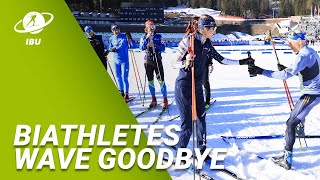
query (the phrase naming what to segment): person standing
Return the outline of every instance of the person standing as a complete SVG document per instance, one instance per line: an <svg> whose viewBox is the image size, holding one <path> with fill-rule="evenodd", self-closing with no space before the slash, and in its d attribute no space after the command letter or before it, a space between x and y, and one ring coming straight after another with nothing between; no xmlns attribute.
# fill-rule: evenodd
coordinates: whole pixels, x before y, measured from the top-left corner
<svg viewBox="0 0 320 180"><path fill-rule="evenodd" d="M207 68L206 66L207 58L215 60L222 64L231 65L249 65L253 59L249 58L241 60L233 60L225 58L218 53L213 46L212 42L210 40L215 33L216 29L216 24L214 18L208 15L202 15L198 22L198 28L197 32L194 36L194 57L187 53L190 46L190 35L186 35L179 44L177 56L173 65L180 64L179 76L176 78L175 89L175 99L180 112L181 124L181 129L179 137L179 141L175 148L186 148L189 142L190 137L192 133L192 75L190 65L193 64L194 68L195 87L196 97L196 108L199 126L197 137L199 147L201 152L204 152L206 148L206 123L205 119L206 115L202 84L203 85L205 74Z"/></svg>
<svg viewBox="0 0 320 180"><path fill-rule="evenodd" d="M149 106L149 108L155 107L157 104L157 102L155 94L154 77L154 72L156 75L156 77L160 85L162 96L163 94L163 109L166 109L168 105L166 85L164 79L164 72L163 68L161 52L164 52L165 48L165 46L163 42L162 43L162 38L161 34L155 33L156 27L153 22L154 21L149 20L145 22L145 34L140 40L140 49L146 51L145 60L145 66L149 89L152 97L152 101Z"/></svg>
<svg viewBox="0 0 320 180"><path fill-rule="evenodd" d="M305 118L313 108L320 103L320 60L319 56L316 51L309 47L308 47L305 34L301 32L292 34L287 39L290 47L297 56L292 67L286 67L280 64L279 63L278 68L282 71L276 71L266 70L254 65L249 66L249 70L250 74L261 75L271 78L285 80L300 73L302 76L302 84L303 86L302 95L296 104L290 114L289 118L286 123L285 139L285 143L284 152L282 156L278 157L273 157L272 160L274 163L288 170L292 167L293 146L296 138L297 128L301 123L304 124ZM300 132L297 134L304 134L304 132Z"/></svg>
<svg viewBox="0 0 320 180"><path fill-rule="evenodd" d="M105 69L107 70L107 60L106 56L108 55L108 51L105 51L105 47L102 39L102 35L98 35L94 32L92 27L90 26L86 26L84 29L85 32L88 39L90 43L94 49Z"/></svg>
<svg viewBox="0 0 320 180"><path fill-rule="evenodd" d="M121 33L120 32L120 28L116 25L111 25L111 30L113 34L110 38L109 41L109 51L114 53L113 54L114 66L116 77L121 95L123 96L126 102L130 101L129 100L129 84L128 80L129 70L129 65L128 46L128 42L125 34Z"/></svg>

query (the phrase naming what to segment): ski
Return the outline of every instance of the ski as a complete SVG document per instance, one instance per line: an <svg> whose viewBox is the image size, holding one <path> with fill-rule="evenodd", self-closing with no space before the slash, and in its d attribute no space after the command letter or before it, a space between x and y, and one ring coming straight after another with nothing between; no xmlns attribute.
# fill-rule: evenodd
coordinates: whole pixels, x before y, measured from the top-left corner
<svg viewBox="0 0 320 180"><path fill-rule="evenodd" d="M233 145L225 138L222 138L224 142L225 142L231 146ZM254 153L250 152L251 153L255 155L258 159L265 159L265 158L258 155ZM240 147L237 146L238 150L241 151L245 151L245 150L240 148ZM247 151L246 150L246 152L247 152Z"/></svg>
<svg viewBox="0 0 320 180"><path fill-rule="evenodd" d="M128 103L132 101L137 97L135 96L131 96L133 97L129 97L129 99L125 102Z"/></svg>
<svg viewBox="0 0 320 180"><path fill-rule="evenodd" d="M239 180L243 180L243 179L239 177L234 173L230 171L227 169L215 169L211 171L213 171L219 171L224 173L230 176L235 179ZM211 159L206 161L205 161L204 165L208 166L210 170L211 170L210 167L211 163ZM202 177L201 175L207 175L205 176L209 177L211 176L204 174L206 173L202 173L202 171L198 171L198 174L197 171L195 172L199 175L200 172L200 176ZM170 148L174 150L176 150L176 148L171 146L167 146ZM163 158L164 161L169 161L165 158ZM191 158L195 157L192 154ZM193 173L193 167L191 172ZM173 165L175 162L174 160ZM192 164L191 166L193 166Z"/></svg>
<svg viewBox="0 0 320 180"><path fill-rule="evenodd" d="M157 117L157 119L151 124L156 124L162 117L162 115L166 112L167 112L168 109L171 104L173 104L173 101L172 101L169 103L168 104L167 108L162 109L162 110Z"/></svg>
<svg viewBox="0 0 320 180"><path fill-rule="evenodd" d="M201 172L198 170L197 170L195 171L197 175L204 179L209 180L213 180L215 179L205 173ZM191 166L187 168L187 169L189 173L193 173L194 171L194 167L192 164ZM168 160L167 158L163 158L163 161L167 162ZM172 163L175 164L175 161Z"/></svg>
<svg viewBox="0 0 320 180"><path fill-rule="evenodd" d="M172 121L180 117L180 115L177 115L175 116L168 120L168 121Z"/></svg>
<svg viewBox="0 0 320 180"><path fill-rule="evenodd" d="M221 138L226 139L270 139L281 138L285 137L282 135L270 135L266 136L221 136Z"/></svg>
<svg viewBox="0 0 320 180"><path fill-rule="evenodd" d="M217 170L220 171L234 178L235 179L239 180L243 180L243 179L239 177L234 173L226 169L221 169ZM206 161L205 160L205 164L209 166L210 168L211 163L211 159Z"/></svg>
<svg viewBox="0 0 320 180"><path fill-rule="evenodd" d="M136 115L135 114L135 118L136 118L150 111L151 110L156 109L154 108L161 104L162 103L158 103L156 106L150 107L149 107L145 110L141 112Z"/></svg>
<svg viewBox="0 0 320 180"><path fill-rule="evenodd" d="M215 99L213 102L211 102L209 107L205 109L207 110L205 111L207 111L213 106L216 101ZM172 121L180 117L180 115L177 115L175 116L168 120L168 121Z"/></svg>
<svg viewBox="0 0 320 180"><path fill-rule="evenodd" d="M197 175L204 179L209 180L213 180L215 179L205 173L202 172L198 170L195 171L197 173L195 174L199 174ZM194 171L194 167L195 168L192 164L188 169L188 172L193 173Z"/></svg>
<svg viewBox="0 0 320 180"><path fill-rule="evenodd" d="M221 138L226 139L273 139L282 138L285 136L283 135L268 135L264 136L221 136ZM305 135L304 137L302 136L301 135L300 138L311 138L309 139L316 138L320 138L320 135ZM297 137L298 137L300 136L296 136Z"/></svg>

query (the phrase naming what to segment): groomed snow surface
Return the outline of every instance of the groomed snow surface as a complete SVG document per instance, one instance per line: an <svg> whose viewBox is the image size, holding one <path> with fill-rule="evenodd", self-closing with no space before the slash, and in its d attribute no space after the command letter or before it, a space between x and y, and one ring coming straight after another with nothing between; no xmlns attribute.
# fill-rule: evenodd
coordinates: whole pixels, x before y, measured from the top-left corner
<svg viewBox="0 0 320 180"><path fill-rule="evenodd" d="M212 108L208 111L206 116L207 128L207 147L212 148L227 148L228 152L224 162L225 168L235 173L239 176L245 179L274 180L284 179L289 180L312 180L320 179L320 139L306 139L310 150L307 150L302 139L303 150L298 149L300 146L297 138L294 148L293 166L291 170L286 170L275 165L269 160L261 160L257 158L257 155L267 158L281 155L284 147L284 139L252 140L236 140L231 142L232 146L221 139L222 135L228 136L233 135L246 136L269 135L284 134L286 126L285 123L289 116L290 111L287 100L282 81L261 76L250 78L247 70L247 66L232 66L222 65L214 61L214 71L210 76L211 94L217 101ZM176 49L171 49L167 48L165 53L163 53L163 62L169 101L174 101L174 94L175 80L178 74L178 69L172 69L171 62L176 55ZM306 135L320 135L320 104L310 112L306 119L305 128ZM276 61L275 56L271 50L264 51L252 51L252 57L256 59L256 64L266 69L276 69ZM271 45L258 47L257 46L225 47L222 49L243 49L243 51L220 51L224 57L235 59L246 58L247 56L245 49L271 49ZM169 118L179 114L178 109L175 102L169 107L170 116L167 112L158 123L166 126L172 124L180 125L180 118L168 122ZM151 100L147 85L146 90L146 95L147 101L144 108L139 98L133 101L128 104L134 115L139 113L147 108ZM160 106L136 119L141 124L151 125L161 111ZM293 98L296 103L301 94L300 90L298 77L294 77L287 80ZM290 54L290 50L279 50L278 55L282 64L289 66L293 61L296 55ZM175 170L172 168L168 170L173 179L193 179L193 175L185 170ZM130 65L131 67L129 76L130 88L130 94L138 97L138 90L135 79L131 58L130 59ZM140 75L144 84L145 71L143 66L144 52L139 52L135 50L134 55L139 68ZM211 176L215 179L234 179L222 172L210 170L206 167L203 171ZM162 96L159 89L159 84L155 81L158 102L162 102ZM192 148L192 138L189 144L189 148ZM109 57L112 64L112 52Z"/></svg>

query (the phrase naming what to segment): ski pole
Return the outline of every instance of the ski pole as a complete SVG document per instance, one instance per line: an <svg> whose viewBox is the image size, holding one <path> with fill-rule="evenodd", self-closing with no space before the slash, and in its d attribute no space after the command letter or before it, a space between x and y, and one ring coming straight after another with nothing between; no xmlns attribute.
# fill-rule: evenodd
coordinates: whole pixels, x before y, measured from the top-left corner
<svg viewBox="0 0 320 180"><path fill-rule="evenodd" d="M134 73L136 81L136 84L137 86L140 99L142 101L141 93L140 88L140 86L142 91L142 86L143 85L139 86L137 74L138 72L137 73L138 70L134 62L135 61L134 58L134 54L133 57L131 53L130 52L132 64L133 65ZM128 50L131 52L132 52L132 50ZM141 79L140 82L141 84Z"/></svg>
<svg viewBox="0 0 320 180"><path fill-rule="evenodd" d="M162 93L162 89L165 82L164 83L164 79L162 80L160 69L159 67L157 55L155 50L155 46L152 47L153 53L154 58L155 56L155 60L158 72L158 75L161 82L162 83L160 89L161 87L161 91ZM150 42L153 42L153 37L154 36L150 37Z"/></svg>
<svg viewBox="0 0 320 180"><path fill-rule="evenodd" d="M195 81L194 64L194 60L189 63L191 63L191 67L192 85L192 125L193 143L193 157L194 172L193 170L194 176L194 180L195 180L196 169L195 162L195 149L198 144L196 146L195 141L198 130L197 124L198 116L197 118L196 100ZM194 36L196 32L196 30L193 24L190 22L185 33L190 35L190 46L188 50L188 54L192 56L190 57L194 57ZM200 179L201 180L201 177L199 177ZM198 137L197 140L198 141Z"/></svg>
<svg viewBox="0 0 320 180"><path fill-rule="evenodd" d="M142 106L144 106L145 101L146 103L145 91L146 87L147 75L147 70L148 56L148 47L146 48L145 65L144 63L145 69L145 79L143 89L143 99Z"/></svg>
<svg viewBox="0 0 320 180"><path fill-rule="evenodd" d="M146 87L147 76L147 72L146 72L145 73L145 79L143 89L143 98L142 105L143 107L146 101L145 93ZM145 63L145 71L146 71L146 67L147 66Z"/></svg>
<svg viewBox="0 0 320 180"><path fill-rule="evenodd" d="M111 73L114 81L115 83L117 88L119 89L119 87L114 74L110 64L108 60L107 59L107 63L109 67Z"/></svg>
<svg viewBox="0 0 320 180"><path fill-rule="evenodd" d="M142 85L141 81L140 76L137 65L135 61L135 57L132 49L129 49L129 53L131 58L133 68L137 86L139 95L141 101L143 101L141 96L142 86ZM130 32L126 32L126 36L128 43L128 47L131 48L132 48L132 37ZM139 78L140 85L138 84L138 80ZM141 92L140 90L141 87Z"/></svg>
<svg viewBox="0 0 320 180"><path fill-rule="evenodd" d="M141 88L142 90L142 85L141 78L138 68L135 58L133 50L129 51L131 52L131 55L133 60L133 64L135 67L137 74L138 79L137 82L139 79L139 85ZM137 83L138 85L138 82Z"/></svg>
<svg viewBox="0 0 320 180"><path fill-rule="evenodd" d="M290 91L287 84L286 80L283 80L284 87L286 92L286 94L288 101L291 112L292 110L294 106L294 105ZM274 52L276 57L277 63L280 64L280 63L277 53L275 46L275 45L274 41L272 37L271 30L269 30L269 33L270 39L273 49Z"/></svg>

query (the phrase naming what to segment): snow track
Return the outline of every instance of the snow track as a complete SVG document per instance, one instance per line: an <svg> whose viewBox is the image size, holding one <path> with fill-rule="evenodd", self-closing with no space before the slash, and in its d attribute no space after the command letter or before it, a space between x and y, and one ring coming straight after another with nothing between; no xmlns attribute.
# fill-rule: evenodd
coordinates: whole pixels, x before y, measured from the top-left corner
<svg viewBox="0 0 320 180"><path fill-rule="evenodd" d="M293 169L288 171L273 164L270 160L266 159L260 160L257 156L268 158L281 154L283 149L284 143L284 139L250 140L234 140L229 144L223 141L220 136L235 136L268 135L283 134L285 130L285 124L290 112L282 81L259 76L250 79L246 66L232 66L220 65L214 61L214 71L210 76L211 90L211 94L217 101L212 108L208 110L206 118L207 124L207 146L213 148L228 148L228 154L225 160L225 167L239 176L248 179L274 180L285 179L292 180L297 179L309 180L320 179L320 139L306 139L310 150L300 150L298 138L294 146L293 163ZM178 70L172 69L171 61L175 56L175 49L166 48L166 53L163 53L163 63L165 74L165 80L168 90L168 98L174 100L174 95L175 79L178 74ZM308 135L320 135L320 106L316 106L310 113L306 119L305 130ZM276 69L276 62L274 54L263 54L259 51L254 51L251 56L256 60L256 64L266 69ZM133 101L128 104L134 115L137 114L145 109L149 104L151 99L149 93L148 86L146 86L146 91L147 103L143 107L138 97ZM160 106L141 116L137 119L140 124L151 124L157 117L161 110ZM287 80L294 102L300 97L299 81L297 76ZM296 55L284 53L289 50L278 51L279 58L282 64L289 66L293 61ZM173 179L193 179L193 175L180 170L168 169ZM145 73L143 65L143 58L144 54L141 52L135 52L135 56L143 83ZM129 76L130 82L130 91L131 95L137 95L138 91L136 86L132 66L131 67ZM180 118L170 121L170 116L166 112L158 123L166 125L173 124L180 125ZM233 179L221 172L206 169L205 172L216 179ZM233 52L222 55L228 58L234 59L247 58L246 53ZM169 112L172 117L179 114L175 102L169 107ZM162 102L162 96L159 89L159 84L155 81L158 102ZM256 46L243 46L238 49L244 49L257 48ZM192 147L191 140L188 147ZM262 48L271 48L271 45ZM229 47L231 49L235 49L238 47ZM113 56L111 52L109 56Z"/></svg>

